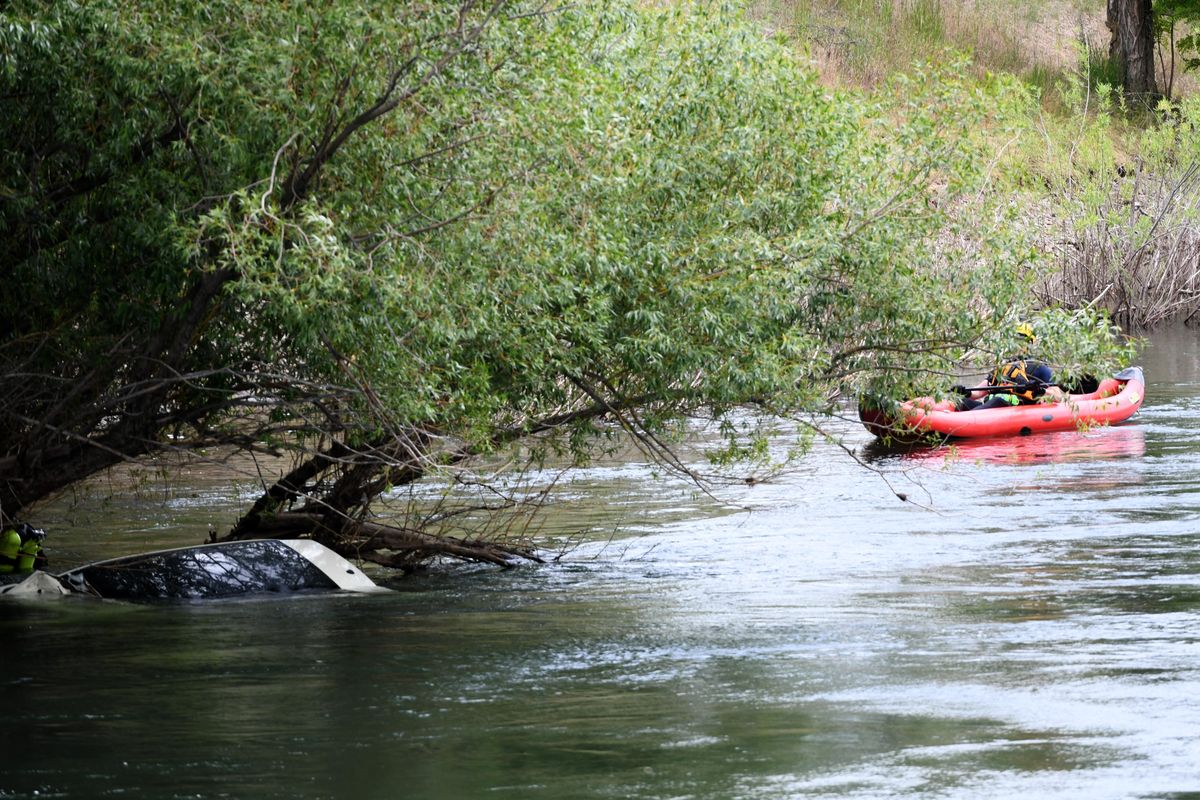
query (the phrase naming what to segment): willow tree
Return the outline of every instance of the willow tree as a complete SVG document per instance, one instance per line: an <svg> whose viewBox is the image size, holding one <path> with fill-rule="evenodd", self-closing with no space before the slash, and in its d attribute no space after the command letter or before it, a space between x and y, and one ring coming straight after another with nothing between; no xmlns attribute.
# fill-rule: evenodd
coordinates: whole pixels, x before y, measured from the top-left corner
<svg viewBox="0 0 1200 800"><path fill-rule="evenodd" d="M950 73L909 79L885 108L830 94L790 52L729 12L619 2L560 6L530 2L259 4L241 0L45 3L15 1L0 10L0 314L0 515L28 515L52 493L118 462L173 451L268 451L292 456L227 536L313 536L340 550L394 565L436 553L504 562L515 551L486 541L432 535L420 514L377 516L378 500L402 487L512 445L584 459L614 431L625 430L653 457L671 462L669 438L682 420L703 416L721 423L732 456L753 451L761 420L828 409L839 391L867 381L899 393L950 369L980 332L1020 306L1029 251L1007 240L1004 225L973 225L969 247L939 251L949 270L932 271L929 245L980 178L981 121L996 110L996 96L958 85Z"/></svg>

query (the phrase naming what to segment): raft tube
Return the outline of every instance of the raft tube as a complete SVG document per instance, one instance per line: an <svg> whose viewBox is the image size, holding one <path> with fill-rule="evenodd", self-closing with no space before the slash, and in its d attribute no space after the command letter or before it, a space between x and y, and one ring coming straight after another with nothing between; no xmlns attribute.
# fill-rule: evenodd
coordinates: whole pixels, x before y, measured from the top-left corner
<svg viewBox="0 0 1200 800"><path fill-rule="evenodd" d="M1144 376L1140 367L1130 367L1101 382L1095 391L1084 394L1073 394L1065 401L1052 404L1034 404L957 412L954 399L938 401L928 397L915 399L901 404L893 411L886 411L860 400L859 415L865 427L875 436L903 441L924 438L964 438L1029 435L1035 433L1071 430L1123 422L1138 412L1144 398Z"/></svg>

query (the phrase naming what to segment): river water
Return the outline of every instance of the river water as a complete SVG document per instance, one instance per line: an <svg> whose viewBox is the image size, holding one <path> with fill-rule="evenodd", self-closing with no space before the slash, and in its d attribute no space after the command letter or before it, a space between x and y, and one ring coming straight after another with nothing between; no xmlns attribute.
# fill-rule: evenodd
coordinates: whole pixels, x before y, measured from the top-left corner
<svg viewBox="0 0 1200 800"><path fill-rule="evenodd" d="M152 605L76 600L0 605L0 797L329 798L1171 798L1200 797L1200 332L1177 330L1155 334L1141 360L1148 380L1146 405L1132 423L1121 427L906 454L875 451L856 422L829 423L874 471L822 443L790 474L708 499L633 462L590 468L566 486L568 500L551 514L552 526L586 532L558 563L507 570L471 567L387 582L397 592L379 596L316 596ZM200 541L209 522L226 528L240 497L184 475L184 491L66 499L43 517L60 563Z"/></svg>

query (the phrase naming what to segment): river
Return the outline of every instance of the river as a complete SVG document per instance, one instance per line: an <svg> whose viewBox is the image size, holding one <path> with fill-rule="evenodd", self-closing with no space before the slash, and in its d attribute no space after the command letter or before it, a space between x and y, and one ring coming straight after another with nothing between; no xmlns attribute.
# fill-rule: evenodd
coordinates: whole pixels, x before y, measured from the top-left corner
<svg viewBox="0 0 1200 800"><path fill-rule="evenodd" d="M0 798L663 798L1177 798L1200 795L1200 332L1174 329L1153 335L1141 360L1148 379L1146 405L1131 425L1021 439L1013 447L971 446L905 454L875 451L866 432L850 420L830 423L877 473L824 443L787 475L706 498L635 463L596 466L574 479L553 524L588 531L558 563L505 570L471 567L388 581L395 593L379 596L303 596L149 606L80 600L0 605L0 744L4 751ZM65 498L43 520L60 563L199 541L210 522L225 527L241 496L198 480L192 490Z"/></svg>

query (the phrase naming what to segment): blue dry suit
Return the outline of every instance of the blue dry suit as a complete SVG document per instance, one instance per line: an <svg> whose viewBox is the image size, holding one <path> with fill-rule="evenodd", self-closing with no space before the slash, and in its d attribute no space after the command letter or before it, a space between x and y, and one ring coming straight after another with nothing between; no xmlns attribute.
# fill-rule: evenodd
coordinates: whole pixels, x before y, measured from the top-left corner
<svg viewBox="0 0 1200 800"><path fill-rule="evenodd" d="M1044 392L1046 386L1052 384L1054 379L1053 372L1045 363L1032 359L1016 359L1000 366L989 375L988 384L995 386L1013 387L1009 390L993 393L983 400L966 399L959 405L959 410L988 409L1034 403Z"/></svg>

